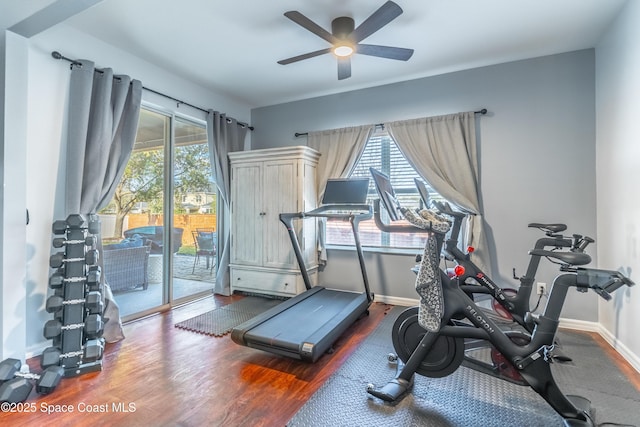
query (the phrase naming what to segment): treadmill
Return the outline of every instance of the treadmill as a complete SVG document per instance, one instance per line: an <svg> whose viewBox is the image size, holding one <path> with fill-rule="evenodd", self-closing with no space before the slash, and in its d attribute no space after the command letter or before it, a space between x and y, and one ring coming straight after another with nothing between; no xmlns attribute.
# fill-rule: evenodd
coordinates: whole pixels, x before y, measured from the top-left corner
<svg viewBox="0 0 640 427"><path fill-rule="evenodd" d="M307 212L289 213L282 213L278 216L287 229L306 289L303 293L289 299L232 329L231 338L237 344L308 362L315 362L325 353L350 325L363 315L368 314L368 309L373 300L373 295L370 291L358 229L361 221L370 219L373 215L371 207L366 202L369 179L337 179L328 181L321 207ZM307 218L325 218L329 220L341 220L350 222L353 234L364 286L364 293L337 290L311 284L298 239L293 225L294 221Z"/></svg>

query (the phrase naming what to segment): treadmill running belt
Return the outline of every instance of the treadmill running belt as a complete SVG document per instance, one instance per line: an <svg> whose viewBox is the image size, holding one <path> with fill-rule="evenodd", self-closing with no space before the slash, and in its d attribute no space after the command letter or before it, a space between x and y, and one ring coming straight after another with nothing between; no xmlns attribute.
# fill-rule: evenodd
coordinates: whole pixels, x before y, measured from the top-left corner
<svg viewBox="0 0 640 427"><path fill-rule="evenodd" d="M342 332L367 310L368 302L365 295L357 293L323 289L311 298L303 299L296 304L286 309L286 315L280 315L274 316L248 329L244 334L243 339L250 347L275 350L280 349L278 353L306 360L310 359L314 361L321 356Z"/></svg>

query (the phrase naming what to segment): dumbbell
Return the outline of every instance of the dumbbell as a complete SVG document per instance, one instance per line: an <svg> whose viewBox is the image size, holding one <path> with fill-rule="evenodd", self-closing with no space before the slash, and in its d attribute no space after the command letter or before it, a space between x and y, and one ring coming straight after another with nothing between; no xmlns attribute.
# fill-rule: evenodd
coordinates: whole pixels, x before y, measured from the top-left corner
<svg viewBox="0 0 640 427"><path fill-rule="evenodd" d="M83 299L64 300L63 296L57 295L52 295L47 299L45 308L48 313L55 313L61 309L65 305L84 304L86 309L88 309L90 314L100 314L103 312L104 306L100 292L96 291L92 291L87 293L85 298Z"/></svg>
<svg viewBox="0 0 640 427"><path fill-rule="evenodd" d="M91 266L86 277L79 277L65 278L63 270L60 269L50 276L49 281L49 287L53 289L61 289L65 282L73 282L86 281L89 291L101 291L100 280L101 282L101 268L98 266Z"/></svg>
<svg viewBox="0 0 640 427"><path fill-rule="evenodd" d="M66 233L67 229L80 229L85 222L85 220L83 216L79 214L70 214L66 220L57 220L53 222L52 228L52 232L57 235L64 234Z"/></svg>
<svg viewBox="0 0 640 427"><path fill-rule="evenodd" d="M20 360L10 358L0 362L0 381L2 384L0 387L0 402L16 403L25 401L28 397L33 387L31 380L36 380L36 391L40 394L49 394L56 388L63 376L64 372L63 368L59 366L49 366L40 374L35 374L27 372L21 372L22 364Z"/></svg>
<svg viewBox="0 0 640 427"><path fill-rule="evenodd" d="M86 318L84 323L80 323L67 325L63 325L58 319L53 319L46 322L44 327L43 334L46 339L52 339L60 335L64 330L73 330L83 328L86 336L89 339L93 339L97 338L102 334L104 325L101 316L98 314L89 314Z"/></svg>
<svg viewBox="0 0 640 427"><path fill-rule="evenodd" d="M97 263L99 255L98 251L94 249L86 252L84 257L72 258L65 258L65 253L61 252L51 255L50 260L50 268L56 268L61 267L64 263L79 262L83 262L89 265L93 265Z"/></svg>
<svg viewBox="0 0 640 427"><path fill-rule="evenodd" d="M101 339L94 339L86 341L81 351L62 353L58 347L48 347L43 352L40 360L42 369L45 369L50 366L55 366L60 364L61 359L76 357L82 357L82 362L92 362L102 358L104 347L104 341Z"/></svg>
<svg viewBox="0 0 640 427"><path fill-rule="evenodd" d="M54 248L60 248L66 245L79 244L83 244L90 247L94 245L96 241L95 236L91 235L87 235L83 240L77 239L79 240L68 240L62 237L58 238L54 238L52 244Z"/></svg>
<svg viewBox="0 0 640 427"><path fill-rule="evenodd" d="M87 274L86 279L87 286L89 291L101 291L101 266L90 266Z"/></svg>
<svg viewBox="0 0 640 427"><path fill-rule="evenodd" d="M92 214L89 219L88 228L89 233L96 235L100 234L101 228L101 224L100 220L98 216L94 214Z"/></svg>

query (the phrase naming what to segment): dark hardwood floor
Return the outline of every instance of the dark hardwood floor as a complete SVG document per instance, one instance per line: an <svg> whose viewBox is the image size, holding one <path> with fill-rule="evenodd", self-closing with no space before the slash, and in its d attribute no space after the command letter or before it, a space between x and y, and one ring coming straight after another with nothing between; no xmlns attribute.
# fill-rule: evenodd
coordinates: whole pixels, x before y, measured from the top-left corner
<svg viewBox="0 0 640 427"><path fill-rule="evenodd" d="M376 303L371 306L370 316L360 319L337 342L333 353L324 355L314 365L235 345L228 336L216 338L175 328L175 323L241 298L240 296L207 298L179 308L125 325L126 340L106 346L103 371L64 380L51 395L39 396L34 391L24 404L14 406L15 412L0 412L0 425L17 426L212 426L284 426L333 372L337 370L384 317L392 306ZM597 334L591 334L640 391L640 375ZM39 372L39 361L29 360L33 372ZM367 398L363 385L362 398Z"/></svg>
<svg viewBox="0 0 640 427"><path fill-rule="evenodd" d="M106 346L103 371L63 380L53 394L41 396L33 392L25 403L14 408L22 412L0 413L0 425L23 426L80 426L283 426L324 382L349 356L382 319L391 306L375 303L371 306L370 315L357 321L336 343L334 352L323 356L314 364L297 361L237 345L228 337L216 338L175 328L174 324L218 306L226 305L241 297L221 297L215 296L125 325L126 340ZM29 360L33 372L40 372L38 360Z"/></svg>

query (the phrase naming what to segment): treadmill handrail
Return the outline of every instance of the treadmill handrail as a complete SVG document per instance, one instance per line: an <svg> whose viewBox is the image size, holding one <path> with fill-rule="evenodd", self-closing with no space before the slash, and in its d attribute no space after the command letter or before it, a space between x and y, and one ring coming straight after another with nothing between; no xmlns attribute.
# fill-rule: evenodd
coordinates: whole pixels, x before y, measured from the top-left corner
<svg viewBox="0 0 640 427"><path fill-rule="evenodd" d="M373 302L373 296L370 290L368 278L365 266L363 252L359 237L358 229L361 221L372 218L373 215L371 206L367 204L345 204L343 205L331 205L323 206L307 212L287 213L283 213L279 214L279 219L285 226L289 235L304 283L307 290L312 289L311 282L307 270L301 247L293 226L294 219L315 218L313 217L326 218L335 218L347 220L351 223L351 226L354 237L356 250L363 280L366 296L369 303ZM327 213L332 210L341 210L350 212L332 213Z"/></svg>
<svg viewBox="0 0 640 427"><path fill-rule="evenodd" d="M329 205L320 207L307 212L285 213L280 213L280 218L291 219L300 219L308 217L313 217L335 219L342 219L347 220L351 217L358 217L362 220L366 220L373 217L373 212L371 206L367 204L343 204L339 205ZM346 211L344 212L331 212L333 211Z"/></svg>

